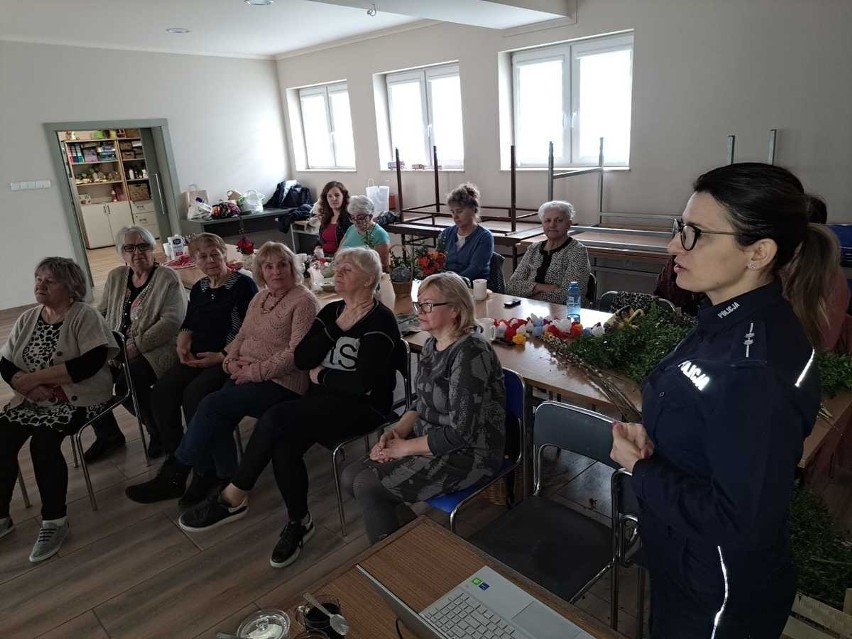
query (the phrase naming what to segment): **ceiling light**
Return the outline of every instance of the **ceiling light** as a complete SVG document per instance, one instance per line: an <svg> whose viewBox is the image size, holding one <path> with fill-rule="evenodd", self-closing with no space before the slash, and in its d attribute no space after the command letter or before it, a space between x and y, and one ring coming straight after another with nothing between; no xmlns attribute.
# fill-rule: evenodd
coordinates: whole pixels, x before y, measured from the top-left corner
<svg viewBox="0 0 852 639"><path fill-rule="evenodd" d="M169 33L174 34L183 34L188 33L191 31L189 29L185 28L175 27L171 27L173 28L168 28L165 30Z"/></svg>
<svg viewBox="0 0 852 639"><path fill-rule="evenodd" d="M273 4L275 0L243 0L247 5L256 6L267 6Z"/></svg>

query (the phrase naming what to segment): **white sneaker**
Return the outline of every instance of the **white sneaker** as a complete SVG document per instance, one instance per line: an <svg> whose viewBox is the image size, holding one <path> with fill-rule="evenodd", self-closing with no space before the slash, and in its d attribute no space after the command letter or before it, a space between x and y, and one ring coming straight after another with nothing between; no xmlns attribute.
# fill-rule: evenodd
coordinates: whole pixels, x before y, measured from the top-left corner
<svg viewBox="0 0 852 639"><path fill-rule="evenodd" d="M59 525L49 522L43 522L41 526L37 540L29 557L30 563L38 563L47 560L53 556L58 552L68 533L70 527L67 521L63 524Z"/></svg>
<svg viewBox="0 0 852 639"><path fill-rule="evenodd" d="M14 525L13 521L11 517L7 517L0 521L0 539L13 531Z"/></svg>

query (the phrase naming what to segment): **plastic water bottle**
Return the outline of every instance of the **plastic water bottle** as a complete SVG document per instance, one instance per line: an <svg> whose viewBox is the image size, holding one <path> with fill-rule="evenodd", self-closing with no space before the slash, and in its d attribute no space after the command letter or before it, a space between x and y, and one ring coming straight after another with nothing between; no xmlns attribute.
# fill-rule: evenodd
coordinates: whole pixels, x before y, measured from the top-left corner
<svg viewBox="0 0 852 639"><path fill-rule="evenodd" d="M581 294L578 282L573 281L568 285L567 296L567 314L569 318L579 321L581 312Z"/></svg>

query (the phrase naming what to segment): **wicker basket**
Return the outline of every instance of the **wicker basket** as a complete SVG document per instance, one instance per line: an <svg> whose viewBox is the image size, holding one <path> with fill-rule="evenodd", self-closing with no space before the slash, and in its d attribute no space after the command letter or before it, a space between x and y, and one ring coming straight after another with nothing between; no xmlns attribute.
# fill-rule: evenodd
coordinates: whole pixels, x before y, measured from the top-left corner
<svg viewBox="0 0 852 639"><path fill-rule="evenodd" d="M400 244L395 244L390 247L389 251L392 268L390 274L394 291L397 296L410 296L414 272L414 255L411 247Z"/></svg>
<svg viewBox="0 0 852 639"><path fill-rule="evenodd" d="M523 474L522 467L520 466L513 472L488 486L483 493L486 499L491 503L496 505L506 507L509 501L508 486L509 481L513 481L514 499L523 493Z"/></svg>

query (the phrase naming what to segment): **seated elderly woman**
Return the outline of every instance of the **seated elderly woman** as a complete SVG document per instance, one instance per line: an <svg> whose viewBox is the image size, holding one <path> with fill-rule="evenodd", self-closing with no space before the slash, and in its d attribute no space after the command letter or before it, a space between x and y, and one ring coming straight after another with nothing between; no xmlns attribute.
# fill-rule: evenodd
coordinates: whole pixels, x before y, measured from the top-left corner
<svg viewBox="0 0 852 639"><path fill-rule="evenodd" d="M294 355L296 347L311 327L319 307L316 297L304 286L295 255L283 243L267 242L257 252L253 269L255 279L263 288L252 300L239 333L227 348L221 368L230 376L221 389L206 396L201 402L174 455L167 458L156 477L149 481L126 488L127 498L140 503L149 503L181 497L180 506L189 506L202 500L220 483L227 483L237 469L237 456L233 433L244 416L260 417L271 407L281 402L298 398L306 392L309 381L307 373L297 367ZM187 489L186 481L192 469L193 480Z"/></svg>
<svg viewBox="0 0 852 639"><path fill-rule="evenodd" d="M494 475L502 464L505 436L505 401L502 367L489 342L470 329L474 326L474 307L471 293L462 279L451 272L428 276L420 286L415 306L421 327L431 334L423 347L416 384L417 399L415 409L406 413L393 427L382 435L367 460L350 465L343 472L343 484L356 499L363 512L368 538L374 544L400 527L397 507L466 488Z"/></svg>
<svg viewBox="0 0 852 639"><path fill-rule="evenodd" d="M112 395L113 382L107 361L118 354L117 344L103 318L83 300L86 295L86 279L78 265L68 258L52 257L41 261L35 269L35 297L38 305L24 312L14 324L8 340L0 352L0 374L14 391L13 399L0 413L0 538L14 529L9 510L18 471L17 455L28 438L35 475L42 501L42 524L29 560L34 563L48 559L57 553L69 530L66 514L67 466L60 447L63 440L105 409Z"/></svg>
<svg viewBox="0 0 852 639"><path fill-rule="evenodd" d="M219 390L228 378L222 367L225 356L225 349L236 337L241 327L249 305L258 289L252 278L238 272L230 271L226 263L227 250L224 242L217 234L201 233L190 242L189 251L196 265L206 275L191 288L186 316L177 338L177 354L179 361L158 379L151 392L151 410L154 420L151 429L150 457L158 457L165 453L173 455L180 443L183 432L181 409L188 425L191 421L201 400L211 392Z"/></svg>
<svg viewBox="0 0 852 639"><path fill-rule="evenodd" d="M546 240L535 243L527 249L520 263L507 284L507 294L561 304L566 302L567 289L570 282L577 281L585 297L590 271L590 264L586 248L580 242L568 235L575 215L574 207L569 203L562 201L551 201L542 204L538 211Z"/></svg>
<svg viewBox="0 0 852 639"><path fill-rule="evenodd" d="M179 525L183 530L193 532L210 528L244 517L248 507L248 495L264 468L272 462L277 483L286 505L289 520L273 550L270 564L277 568L287 566L296 560L304 543L313 536L315 527L308 510L308 476L303 457L315 442L330 446L342 440L371 431L387 420L391 407L395 377L394 354L401 340L394 314L374 298L373 293L382 270L377 254L364 248L342 249L335 258L335 289L344 299L326 305L319 313L310 331L295 351L296 364L301 370L310 371L311 385L306 397L298 401L280 403L266 412L255 428L238 471L231 483L221 493L181 515Z"/></svg>
<svg viewBox="0 0 852 639"><path fill-rule="evenodd" d="M109 272L98 310L105 316L108 327L123 334L126 338L130 374L133 379L142 421L150 432L155 432L154 419L151 413L150 389L161 375L171 368L178 360L175 348L177 335L186 311L186 295L178 275L171 269L158 266L153 257L155 239L145 227L131 226L120 229L116 237L116 249L126 264ZM105 457L126 443L112 412L94 423L96 439L84 454L86 461L92 463ZM128 410L133 411L133 402L129 400L124 404ZM119 379L119 387L125 383Z"/></svg>
<svg viewBox="0 0 852 639"><path fill-rule="evenodd" d="M373 203L365 196L358 195L350 197L348 210L354 224L348 228L340 244L341 248L367 247L373 249L378 253L383 270L389 270L389 260L390 238L387 232L373 221L374 209Z"/></svg>
<svg viewBox="0 0 852 639"><path fill-rule="evenodd" d="M447 256L445 268L471 280L480 278L487 279L490 273L490 262L494 249L494 241L491 232L479 224L480 193L477 187L470 183L464 183L447 195L447 204L452 214L454 225L443 230L439 235L438 246L445 251Z"/></svg>

